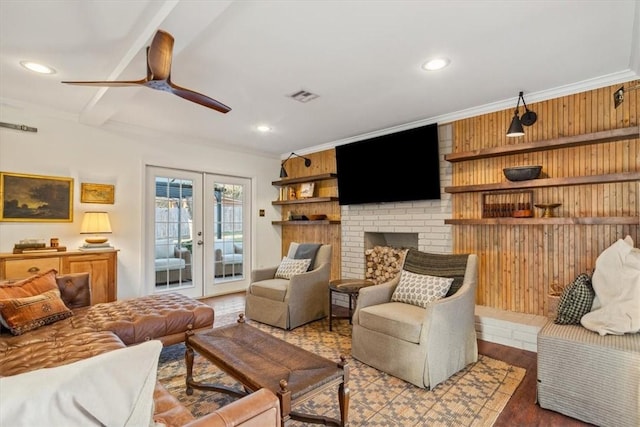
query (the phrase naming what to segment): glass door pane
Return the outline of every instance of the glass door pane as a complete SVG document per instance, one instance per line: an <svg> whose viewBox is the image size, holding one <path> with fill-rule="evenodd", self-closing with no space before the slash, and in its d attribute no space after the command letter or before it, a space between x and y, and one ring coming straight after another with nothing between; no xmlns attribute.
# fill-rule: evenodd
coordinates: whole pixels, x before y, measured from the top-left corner
<svg viewBox="0 0 640 427"><path fill-rule="evenodd" d="M236 288L240 289L246 278L246 268L248 260L245 241L248 237L248 211L246 205L246 189L249 181L245 179L212 175L207 177L206 192L212 194L212 198L206 197L211 203L212 210L209 214L205 213L206 221L212 224L211 235L207 240L213 243L212 260L205 253L205 258L211 260L205 263L205 275L206 291L208 295L216 294Z"/></svg>
<svg viewBox="0 0 640 427"><path fill-rule="evenodd" d="M197 207L199 203L198 190L201 186L202 175L183 171L163 170L159 168L149 168L147 179L152 195L147 195L153 199L151 204L153 212L153 229L147 231L153 241L150 245L151 249L148 253L152 254L153 274L146 275L153 278L154 282L153 286L154 292L177 291L193 297L203 297L202 282L198 277L198 254L194 252L194 236L196 243L200 240L194 230L199 230L198 220L201 216L198 211Z"/></svg>

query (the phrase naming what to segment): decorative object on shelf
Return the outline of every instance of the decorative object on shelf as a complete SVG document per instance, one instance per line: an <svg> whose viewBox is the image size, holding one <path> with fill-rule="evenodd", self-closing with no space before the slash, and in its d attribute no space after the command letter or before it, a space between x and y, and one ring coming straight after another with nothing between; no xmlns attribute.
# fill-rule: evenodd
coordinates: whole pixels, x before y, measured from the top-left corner
<svg viewBox="0 0 640 427"><path fill-rule="evenodd" d="M53 236L50 240L50 246L53 247L58 247L59 245L59 238L53 238Z"/></svg>
<svg viewBox="0 0 640 427"><path fill-rule="evenodd" d="M537 166L519 166L504 168L503 171L505 177L510 181L521 181L535 179L539 176L543 166L535 165Z"/></svg>
<svg viewBox="0 0 640 427"><path fill-rule="evenodd" d="M81 183L81 203L114 204L115 185L103 184Z"/></svg>
<svg viewBox="0 0 640 427"><path fill-rule="evenodd" d="M554 209L562 205L560 204L562 203L551 203L549 204L535 204L535 207L539 208L544 210L543 213L542 217L549 218L553 217L555 216L553 210Z"/></svg>
<svg viewBox="0 0 640 427"><path fill-rule="evenodd" d="M527 106L523 97L523 93L524 92L520 91L515 111L514 112L514 116L507 132L507 137L515 137L524 136L524 131L523 126L531 126L536 122L537 118L537 114L534 112L529 110ZM525 108L525 112L520 119L519 117L519 105L521 99Z"/></svg>
<svg viewBox="0 0 640 427"><path fill-rule="evenodd" d="M296 191L294 187L289 187L288 190L288 200L297 200Z"/></svg>
<svg viewBox="0 0 640 427"><path fill-rule="evenodd" d="M325 214L309 214L307 216L310 221L318 221L327 219L327 215Z"/></svg>
<svg viewBox="0 0 640 427"><path fill-rule="evenodd" d="M305 161L304 160L305 167L310 167L311 165L311 159L308 158L297 154L293 152L281 163L280 178L284 178L288 177L288 175L284 166L285 166L286 162L294 156L299 157L304 159Z"/></svg>
<svg viewBox="0 0 640 427"><path fill-rule="evenodd" d="M524 218L533 216L532 212L533 198L533 191L529 190L527 191L515 191L488 193L483 194L482 201L482 218L492 218L509 217Z"/></svg>
<svg viewBox="0 0 640 427"><path fill-rule="evenodd" d="M108 243L108 238L103 236L96 236L99 234L111 234L112 232L109 217L107 212L90 211L85 213L84 215L80 233L83 234L91 234L95 236L84 238L87 245L104 245L102 247L110 247Z"/></svg>
<svg viewBox="0 0 640 427"><path fill-rule="evenodd" d="M315 183L311 182L307 183L302 183L300 187L300 198L310 198L314 196Z"/></svg>
<svg viewBox="0 0 640 427"><path fill-rule="evenodd" d="M34 175L0 172L0 192L3 196L0 205L0 221L31 222L73 222L73 178Z"/></svg>

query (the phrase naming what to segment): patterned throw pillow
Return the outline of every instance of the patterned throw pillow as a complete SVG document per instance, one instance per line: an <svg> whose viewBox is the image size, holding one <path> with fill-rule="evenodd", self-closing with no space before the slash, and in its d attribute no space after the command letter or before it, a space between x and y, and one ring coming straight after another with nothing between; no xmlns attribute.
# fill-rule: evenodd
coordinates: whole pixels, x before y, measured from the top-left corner
<svg viewBox="0 0 640 427"><path fill-rule="evenodd" d="M555 321L556 324L580 324L581 318L591 310L595 294L594 290L592 286L591 279L587 274L581 273L570 284L566 286L561 296L558 304L557 315Z"/></svg>
<svg viewBox="0 0 640 427"><path fill-rule="evenodd" d="M402 270L399 282L391 298L392 301L407 303L425 308L430 303L439 299L446 295L454 279L413 273L406 270Z"/></svg>
<svg viewBox="0 0 640 427"><path fill-rule="evenodd" d="M275 278L289 279L293 276L306 272L311 262L311 259L294 259L284 256L275 274Z"/></svg>
<svg viewBox="0 0 640 427"><path fill-rule="evenodd" d="M56 289L37 295L28 297L0 300L0 322L14 335L20 335L25 332L36 329L42 326L53 323L66 318L72 316L73 312L65 305L60 296L60 292Z"/></svg>

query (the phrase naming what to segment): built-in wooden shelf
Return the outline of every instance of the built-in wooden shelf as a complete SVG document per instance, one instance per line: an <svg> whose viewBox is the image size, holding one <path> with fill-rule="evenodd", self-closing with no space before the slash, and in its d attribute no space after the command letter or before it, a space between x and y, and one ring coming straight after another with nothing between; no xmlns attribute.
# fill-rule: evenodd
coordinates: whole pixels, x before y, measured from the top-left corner
<svg viewBox="0 0 640 427"><path fill-rule="evenodd" d="M323 225L336 224L340 224L340 220L282 220L280 221L272 221L272 225Z"/></svg>
<svg viewBox="0 0 640 427"><path fill-rule="evenodd" d="M448 186L443 190L447 193L458 193L523 189L532 188L538 188L558 186L566 186L617 182L640 181L640 172L624 172L619 173L585 176L556 178L538 179L515 182L509 182L455 186Z"/></svg>
<svg viewBox="0 0 640 427"><path fill-rule="evenodd" d="M541 217L537 218L490 218L468 219L445 219L445 224L460 225L604 225L632 225L636 224L640 225L640 217L557 217L545 218Z"/></svg>
<svg viewBox="0 0 640 427"><path fill-rule="evenodd" d="M284 200L272 201L272 205L287 205L294 204L310 203L331 202L340 200L338 197L313 197L311 198L304 198L300 199Z"/></svg>
<svg viewBox="0 0 640 427"><path fill-rule="evenodd" d="M487 148L469 151L446 154L444 158L450 162L458 162L462 161L495 157L513 154L527 153L562 148L601 143L638 138L640 137L640 125L631 127L608 130L580 135L564 137L554 139Z"/></svg>
<svg viewBox="0 0 640 427"><path fill-rule="evenodd" d="M312 182L331 179L337 178L337 173L327 173L325 174L315 175L311 176L290 178L286 178L274 181L272 181L272 185L277 186L283 186L297 184L301 183Z"/></svg>

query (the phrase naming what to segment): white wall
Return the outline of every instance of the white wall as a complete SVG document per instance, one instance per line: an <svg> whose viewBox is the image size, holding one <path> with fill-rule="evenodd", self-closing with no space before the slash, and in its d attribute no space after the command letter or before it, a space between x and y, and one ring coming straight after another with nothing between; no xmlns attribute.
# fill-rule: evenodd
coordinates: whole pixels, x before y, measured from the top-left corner
<svg viewBox="0 0 640 427"><path fill-rule="evenodd" d="M129 131L112 126L105 130L79 124L75 118L35 108L14 108L0 102L0 121L37 127L37 133L0 128L0 171L53 176L70 177L74 179L74 220L70 223L0 222L0 252L11 252L15 243L24 238L41 238L48 242L50 237L58 237L61 245L73 250L82 244L83 238L79 233L83 211L99 209L109 211L113 232L108 239L118 250L118 298L125 298L145 294L143 258L144 167L148 164L251 178L253 185L252 227L253 237L251 258L253 267L276 265L280 258L280 228L272 225L270 221L280 219L279 210L270 203L277 198L277 189L270 184L279 171L279 158L236 152L214 147L215 141L192 140L188 138ZM92 204L80 203L80 186L81 182L115 184L115 204ZM265 209L265 217L258 217L258 209Z"/></svg>

